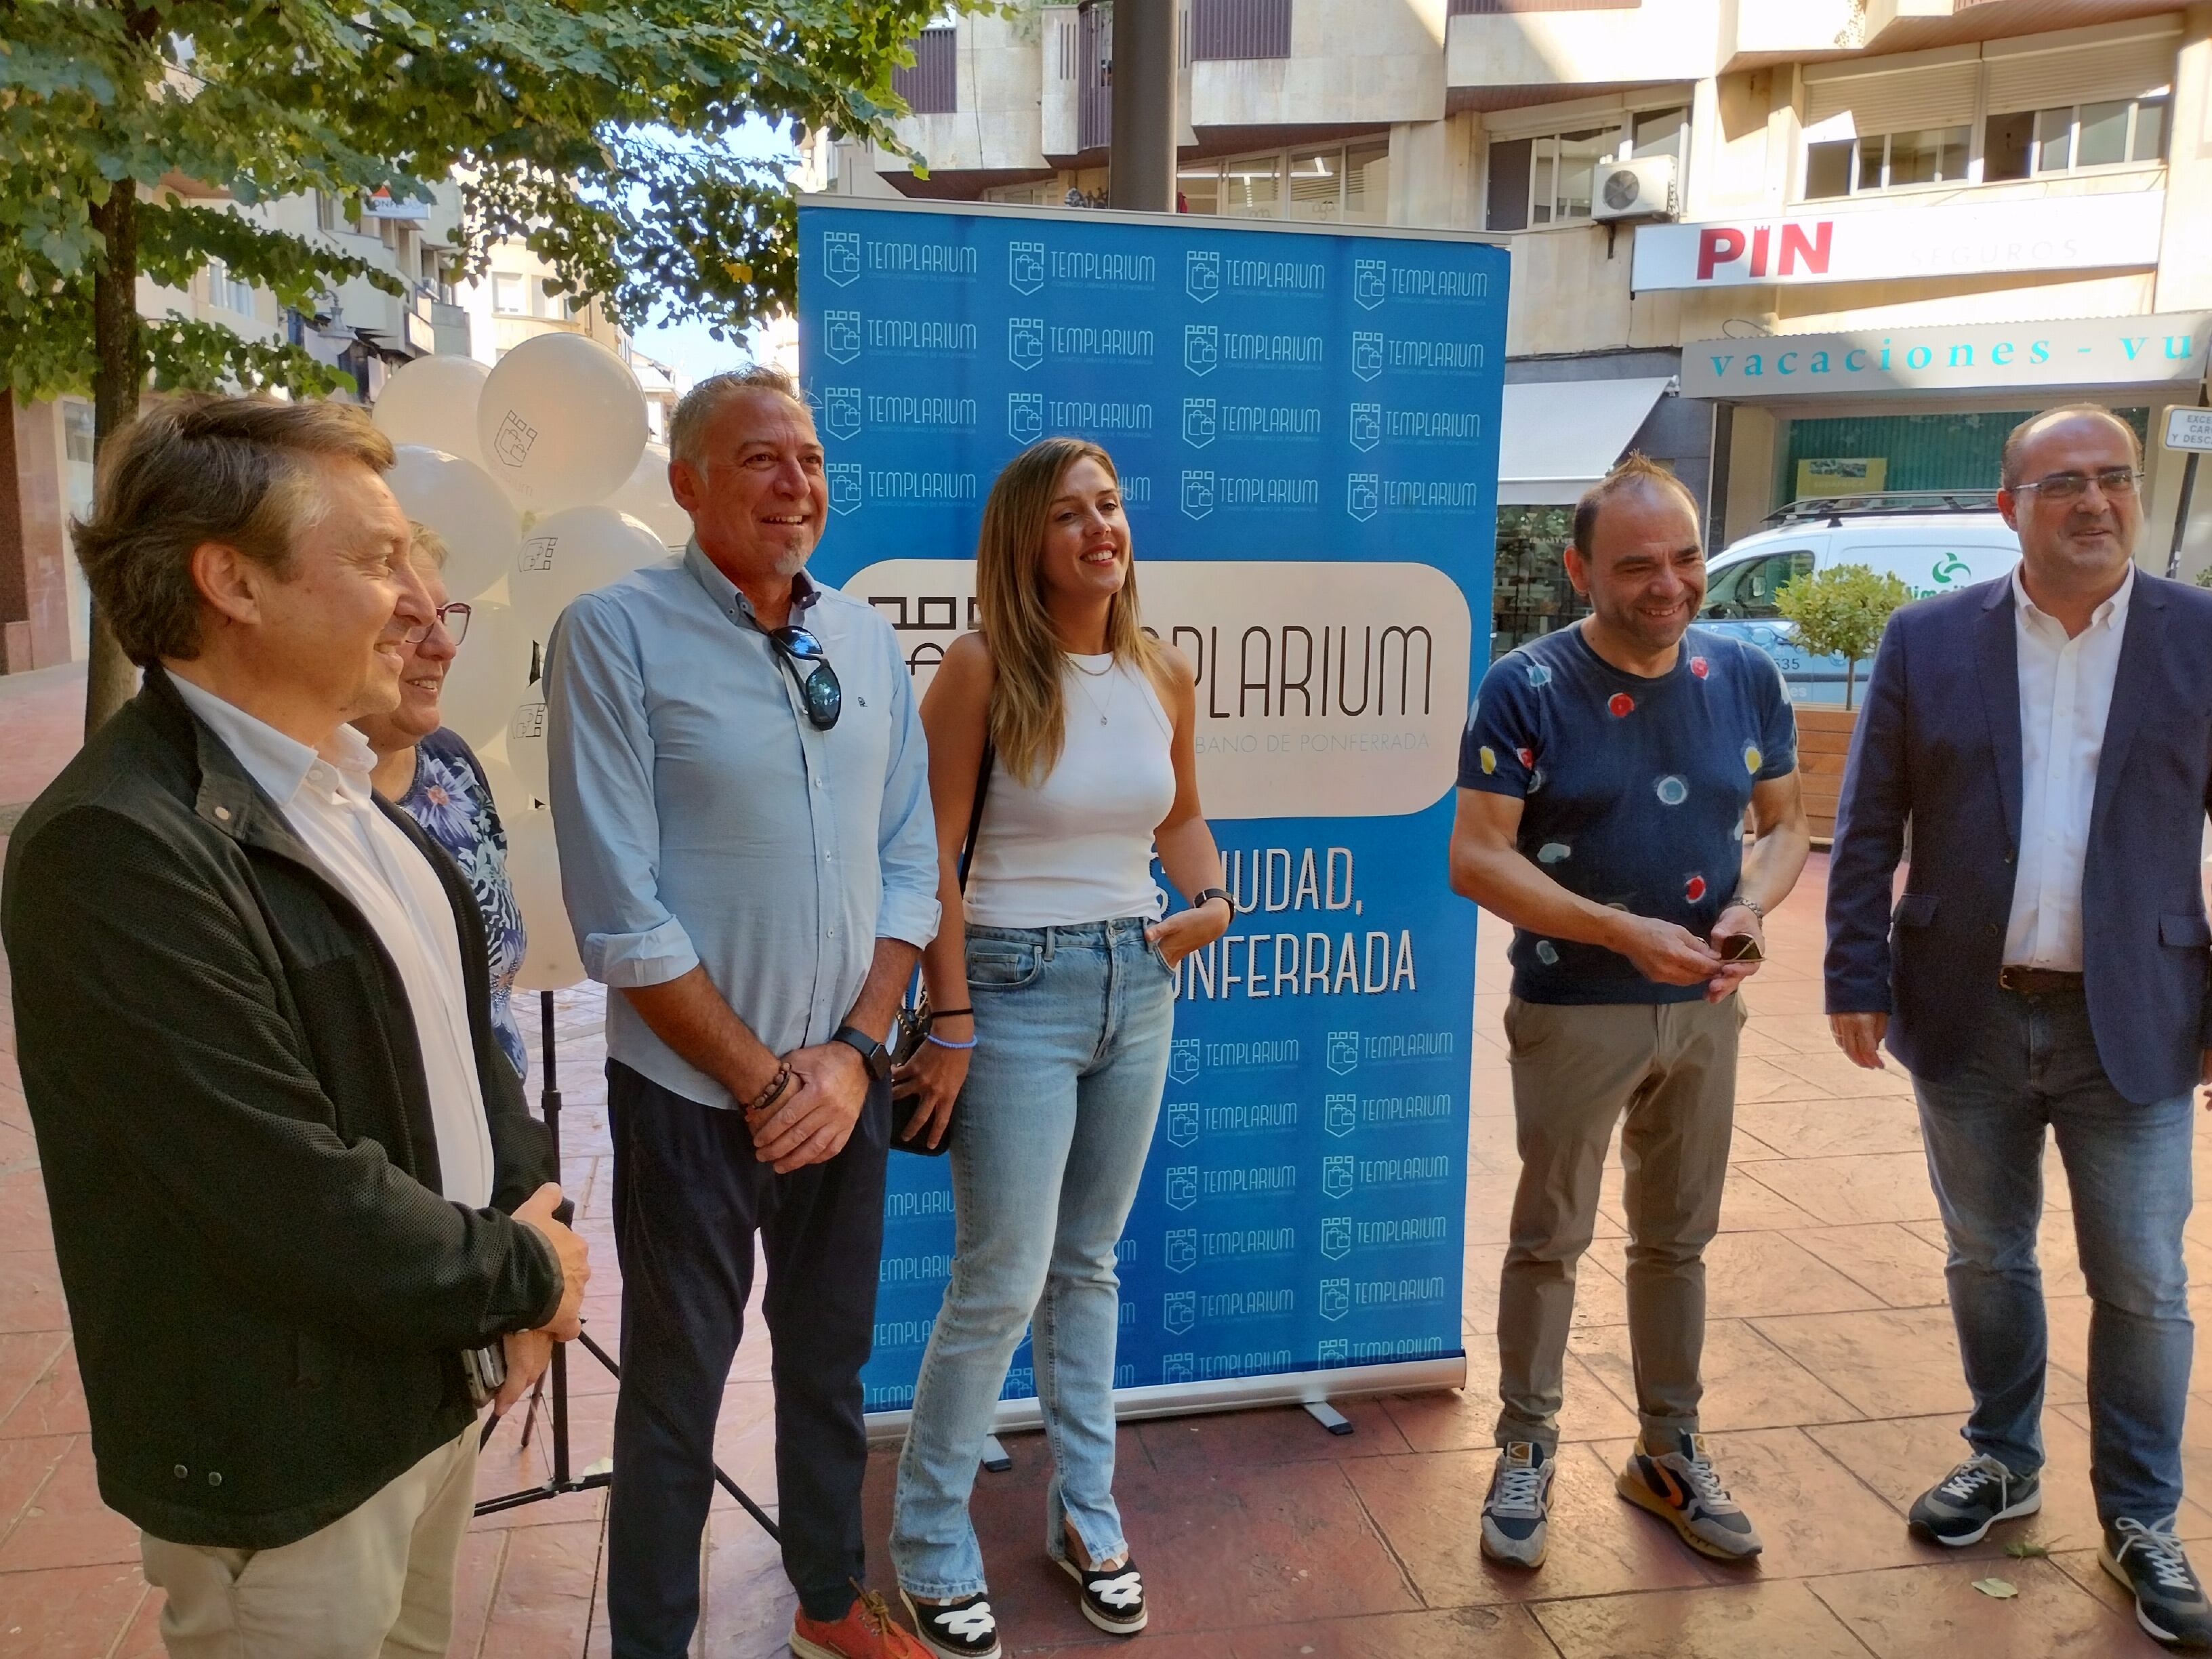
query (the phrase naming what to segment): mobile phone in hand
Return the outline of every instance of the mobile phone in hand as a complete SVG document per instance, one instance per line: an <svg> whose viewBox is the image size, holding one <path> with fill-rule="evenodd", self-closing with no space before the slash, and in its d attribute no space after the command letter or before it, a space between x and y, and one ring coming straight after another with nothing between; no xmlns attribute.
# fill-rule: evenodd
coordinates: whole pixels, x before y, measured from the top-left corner
<svg viewBox="0 0 2212 1659"><path fill-rule="evenodd" d="M492 1401L507 1379L503 1343L495 1342L482 1347L463 1351L461 1358L471 1404L478 1408Z"/></svg>

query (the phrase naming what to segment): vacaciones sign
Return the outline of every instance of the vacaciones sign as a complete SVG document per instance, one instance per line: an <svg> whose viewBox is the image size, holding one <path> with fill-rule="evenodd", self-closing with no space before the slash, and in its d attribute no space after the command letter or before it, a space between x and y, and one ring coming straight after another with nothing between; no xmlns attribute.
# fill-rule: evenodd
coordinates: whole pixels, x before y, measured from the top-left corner
<svg viewBox="0 0 2212 1659"><path fill-rule="evenodd" d="M1685 347L1680 376L1683 396L1741 400L1910 390L1953 390L2169 384L2191 386L2204 375L2212 313L2197 312L2128 317L1936 326L1706 340Z"/></svg>
<svg viewBox="0 0 2212 1659"><path fill-rule="evenodd" d="M1962 206L1954 202L1917 207L1836 211L1824 215L1640 226L1636 233L1631 283L1637 291L1885 280L1998 271L2140 267L2157 263L2165 193L2147 191L2088 196L2051 197Z"/></svg>

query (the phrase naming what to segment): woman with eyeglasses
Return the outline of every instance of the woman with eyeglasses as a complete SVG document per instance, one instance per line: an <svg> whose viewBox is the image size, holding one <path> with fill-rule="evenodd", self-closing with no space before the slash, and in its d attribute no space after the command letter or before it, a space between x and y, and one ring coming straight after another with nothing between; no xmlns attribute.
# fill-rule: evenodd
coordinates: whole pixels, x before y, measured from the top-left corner
<svg viewBox="0 0 2212 1659"><path fill-rule="evenodd" d="M1056 1469L1047 1493L1047 1552L1078 1584L1083 1614L1101 1631L1132 1637L1148 1622L1145 1592L1112 1494L1115 1428L1112 1381L1119 1314L1116 1245L1134 1199L1167 1078L1176 965L1227 930L1234 913L1195 784L1194 674L1184 658L1140 629L1129 530L1112 460L1096 445L1058 437L1033 445L1004 469L985 504L976 558L981 629L951 647L923 702L945 919L923 963L935 1022L900 1081L920 1102L896 1133L934 1143L947 1132L957 1223L955 1261L921 1370L899 1475L890 1549L923 1641L939 1656L988 1659L1001 1651L968 1503L980 1453L1024 1328L1032 1328L1036 1389ZM986 789L963 898L957 864L979 787ZM1194 902L1171 915L1151 869L1156 854L1170 880Z"/></svg>
<svg viewBox="0 0 2212 1659"><path fill-rule="evenodd" d="M525 927L506 872L506 835L483 769L466 741L441 724L440 698L444 680L466 634L472 607L448 600L441 574L448 550L436 532L418 523L412 525L411 557L436 609L436 623L411 630L405 637L399 703L394 710L354 722L378 756L371 780L375 789L409 813L428 836L453 856L470 884L484 922L491 979L491 1016L495 1036L519 1075L527 1077L527 1054L510 1006L513 985L526 955Z"/></svg>

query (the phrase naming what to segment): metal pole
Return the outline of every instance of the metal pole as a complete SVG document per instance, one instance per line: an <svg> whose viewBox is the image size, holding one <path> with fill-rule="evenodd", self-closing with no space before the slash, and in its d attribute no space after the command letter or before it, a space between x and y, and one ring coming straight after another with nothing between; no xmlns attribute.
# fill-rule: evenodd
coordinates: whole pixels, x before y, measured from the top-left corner
<svg viewBox="0 0 2212 1659"><path fill-rule="evenodd" d="M1109 153L1109 201L1113 209L1167 213L1175 210L1177 120L1177 0L1115 0L1112 23L1112 132Z"/></svg>
<svg viewBox="0 0 2212 1659"><path fill-rule="evenodd" d="M2193 450L2188 455L2185 466L2184 477L2166 574L2170 578L2178 578L2180 556L2191 516L2200 455Z"/></svg>

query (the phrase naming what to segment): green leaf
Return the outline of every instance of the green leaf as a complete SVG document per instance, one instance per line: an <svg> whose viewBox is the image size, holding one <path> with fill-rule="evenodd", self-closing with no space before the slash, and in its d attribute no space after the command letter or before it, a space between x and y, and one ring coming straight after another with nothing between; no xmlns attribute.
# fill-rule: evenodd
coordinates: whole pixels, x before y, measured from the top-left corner
<svg viewBox="0 0 2212 1659"><path fill-rule="evenodd" d="M631 329L656 313L734 333L795 301L796 214L781 165L748 155L732 140L756 118L776 130L829 128L901 153L891 76L909 41L941 9L936 0L162 0L130 7L88 0L16 0L0 40L0 381L26 398L79 389L141 362L156 385L283 386L303 394L331 389L339 377L295 349L242 341L210 325L148 319L104 354L94 349L91 292L110 255L95 214L135 216L144 274L175 285L214 260L301 309L356 279L404 295L410 285L320 233L284 231L271 217L309 189L350 201L384 188L400 199L431 199L460 179L454 267L481 274L496 241L523 239L549 263L562 292L597 301ZM116 187L135 182L136 208Z"/></svg>

